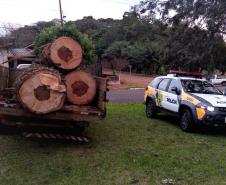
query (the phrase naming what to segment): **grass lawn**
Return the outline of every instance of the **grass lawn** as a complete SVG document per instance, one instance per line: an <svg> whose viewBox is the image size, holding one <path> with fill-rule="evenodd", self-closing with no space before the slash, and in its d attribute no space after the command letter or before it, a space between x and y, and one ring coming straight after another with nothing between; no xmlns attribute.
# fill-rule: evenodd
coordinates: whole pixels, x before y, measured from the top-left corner
<svg viewBox="0 0 226 185"><path fill-rule="evenodd" d="M141 104L109 104L107 119L101 122L93 122L90 127L86 132L87 135L93 138L92 144L83 146L68 144L57 143L35 142L25 140L19 136L0 136L0 185L7 185L81 185L140 185L144 184L157 185L164 184L163 179L173 179L177 184L186 185L220 185L226 184L226 130L217 130L213 132L206 130L200 130L199 132L190 134L182 132L176 124L177 120L175 118L160 114L158 119L152 120L146 118L144 112L144 106Z"/></svg>

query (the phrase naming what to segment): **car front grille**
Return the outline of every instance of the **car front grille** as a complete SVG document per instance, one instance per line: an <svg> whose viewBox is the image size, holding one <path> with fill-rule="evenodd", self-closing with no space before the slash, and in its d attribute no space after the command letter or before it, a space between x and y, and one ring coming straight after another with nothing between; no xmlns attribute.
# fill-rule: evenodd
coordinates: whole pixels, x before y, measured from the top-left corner
<svg viewBox="0 0 226 185"><path fill-rule="evenodd" d="M226 112L226 107L216 107L216 111L217 110L221 112Z"/></svg>

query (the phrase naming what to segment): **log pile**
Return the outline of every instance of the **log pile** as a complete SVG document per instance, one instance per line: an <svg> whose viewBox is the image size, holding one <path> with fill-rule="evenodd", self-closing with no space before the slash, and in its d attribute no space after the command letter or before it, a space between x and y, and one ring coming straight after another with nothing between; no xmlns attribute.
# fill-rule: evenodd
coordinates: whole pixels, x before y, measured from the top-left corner
<svg viewBox="0 0 226 185"><path fill-rule="evenodd" d="M16 87L16 94L18 102L27 110L33 113L38 114L45 114L53 112L62 109L65 102L74 105L89 105L93 100L96 94L96 82L91 74L90 74L77 68L82 64L83 60L83 52L82 48L78 42L68 37L63 36L58 38L54 41L43 46L42 55L41 59L43 60L42 65L36 65L29 68L22 73L17 79L15 83ZM59 73L64 69L64 73Z"/></svg>

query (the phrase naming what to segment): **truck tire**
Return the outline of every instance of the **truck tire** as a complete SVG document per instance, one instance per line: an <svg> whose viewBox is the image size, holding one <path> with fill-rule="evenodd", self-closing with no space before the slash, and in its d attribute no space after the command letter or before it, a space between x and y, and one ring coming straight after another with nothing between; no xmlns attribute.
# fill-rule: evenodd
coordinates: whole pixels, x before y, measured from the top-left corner
<svg viewBox="0 0 226 185"><path fill-rule="evenodd" d="M182 131L189 132L193 131L194 127L194 122L193 117L191 113L188 109L183 109L180 114L180 127Z"/></svg>
<svg viewBox="0 0 226 185"><path fill-rule="evenodd" d="M146 104L146 114L147 118L155 118L157 116L157 112L156 111L152 100L148 100Z"/></svg>

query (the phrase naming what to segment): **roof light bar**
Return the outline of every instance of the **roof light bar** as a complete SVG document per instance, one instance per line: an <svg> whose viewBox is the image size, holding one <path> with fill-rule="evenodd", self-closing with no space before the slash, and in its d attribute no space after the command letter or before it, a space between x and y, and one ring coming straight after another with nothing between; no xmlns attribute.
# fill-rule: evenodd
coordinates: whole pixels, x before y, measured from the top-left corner
<svg viewBox="0 0 226 185"><path fill-rule="evenodd" d="M170 69L169 74L173 74L177 76L189 77L202 78L203 77L202 73L197 72L193 72L181 71L175 70L171 70Z"/></svg>

